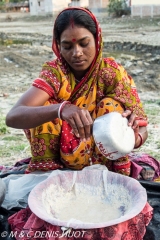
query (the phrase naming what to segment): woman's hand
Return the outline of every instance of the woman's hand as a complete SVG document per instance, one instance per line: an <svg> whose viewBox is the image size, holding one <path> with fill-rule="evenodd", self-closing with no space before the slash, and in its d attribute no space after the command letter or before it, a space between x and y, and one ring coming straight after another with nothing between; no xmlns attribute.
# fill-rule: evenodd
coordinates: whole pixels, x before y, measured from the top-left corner
<svg viewBox="0 0 160 240"><path fill-rule="evenodd" d="M136 119L136 115L132 112L129 110L127 110L122 113L122 114L123 117L127 117L128 119L128 125L131 126L134 131L135 137L135 144L134 148L139 148L146 140L148 136L148 133L146 127L139 127L138 122Z"/></svg>
<svg viewBox="0 0 160 240"><path fill-rule="evenodd" d="M136 141L138 137L139 129L138 121L136 119L136 115L132 112L129 110L127 110L123 112L122 115L122 116L127 118L128 120L128 126L131 126L134 131L135 137L135 141Z"/></svg>
<svg viewBox="0 0 160 240"><path fill-rule="evenodd" d="M88 110L82 109L72 104L66 104L63 108L61 112L61 118L67 122L72 128L75 135L85 141L89 139L92 133L92 129L93 121Z"/></svg>

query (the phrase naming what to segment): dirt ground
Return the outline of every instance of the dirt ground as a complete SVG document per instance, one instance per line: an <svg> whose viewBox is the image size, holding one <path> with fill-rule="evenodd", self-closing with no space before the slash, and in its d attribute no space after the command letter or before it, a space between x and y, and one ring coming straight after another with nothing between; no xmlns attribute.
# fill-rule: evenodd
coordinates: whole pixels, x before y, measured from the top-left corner
<svg viewBox="0 0 160 240"><path fill-rule="evenodd" d="M5 115L22 94L31 84L34 78L37 77L41 69L42 64L46 61L54 57L51 48L52 34L52 30L55 17L49 16L30 16L29 13L0 13L0 100L0 112L1 116L0 125L0 164L9 165L20 159L30 156L30 151L29 146L21 130L7 128L4 121ZM148 128L149 132L149 137L146 143L140 150L148 153L160 160L160 138L159 134L160 126L160 70L159 66L160 62L160 54L149 52L142 54L128 53L114 53L116 58L123 64L128 72L133 76L139 91L140 96L149 117L150 124ZM104 41L109 42L120 41L151 45L160 47L160 18L153 19L149 18L142 19L138 18L134 19L126 16L117 19L110 18L104 14L96 14L102 27Z"/></svg>

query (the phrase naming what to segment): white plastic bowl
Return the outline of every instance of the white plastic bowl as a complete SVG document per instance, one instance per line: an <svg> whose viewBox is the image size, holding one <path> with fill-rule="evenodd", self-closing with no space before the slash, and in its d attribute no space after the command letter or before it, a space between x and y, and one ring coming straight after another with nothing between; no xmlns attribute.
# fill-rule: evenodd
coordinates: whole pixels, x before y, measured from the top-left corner
<svg viewBox="0 0 160 240"><path fill-rule="evenodd" d="M145 205L147 201L147 196L146 191L137 180L120 174L108 171L105 167L96 164L85 168L81 171L64 171L56 170L52 172L50 177L33 188L29 196L28 201L29 206L32 212L36 214L40 218L51 224L59 226L70 227L77 229L83 229L100 228L114 225L128 220L134 217L141 212ZM115 201L115 199L118 199L119 208L122 212L121 216L105 222L94 222L94 217L92 222L83 222L70 216L70 219L67 221L57 218L53 214L52 216L48 213L46 208L47 204L49 198L53 199L53 195L46 195L46 199L43 198L43 194L51 185L60 186L64 188L67 196L68 192L73 188L74 189L79 183L85 189L95 195L97 194L102 197L104 196L105 201L109 201L112 205ZM126 189L129 202L129 206L127 205L128 201L125 197L125 191L122 195L122 188ZM102 194L96 189L102 186ZM58 199L59 191L55 192L55 195ZM93 210L88 208L88 213ZM65 201L65 197L59 201ZM61 204L62 212L63 210L63 204ZM104 210L102 210L101 214L104 214ZM54 207L51 211L54 212Z"/></svg>
<svg viewBox="0 0 160 240"><path fill-rule="evenodd" d="M127 118L123 117L120 113L116 112L111 112L113 113L109 113L97 118L94 122L93 127L93 136L96 144L100 152L107 158L111 160L115 160L119 158L124 156L132 151L134 147L135 143L135 137L133 129L129 126L128 127L128 122Z"/></svg>

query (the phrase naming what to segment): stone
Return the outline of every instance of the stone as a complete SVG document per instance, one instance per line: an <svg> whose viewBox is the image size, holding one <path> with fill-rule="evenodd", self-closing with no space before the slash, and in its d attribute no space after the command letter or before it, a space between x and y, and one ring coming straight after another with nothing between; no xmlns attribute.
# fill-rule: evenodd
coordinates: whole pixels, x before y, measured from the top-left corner
<svg viewBox="0 0 160 240"><path fill-rule="evenodd" d="M135 58L135 56L134 55L124 54L122 52L120 56L121 56L121 58L132 60L136 59Z"/></svg>
<svg viewBox="0 0 160 240"><path fill-rule="evenodd" d="M126 61L126 63L124 65L125 68L131 67L133 64L131 61Z"/></svg>
<svg viewBox="0 0 160 240"><path fill-rule="evenodd" d="M142 63L146 66L149 66L151 64L147 62Z"/></svg>
<svg viewBox="0 0 160 240"><path fill-rule="evenodd" d="M136 76L137 75L138 75L144 72L144 70L140 69L133 69L135 70L131 70L131 74Z"/></svg>

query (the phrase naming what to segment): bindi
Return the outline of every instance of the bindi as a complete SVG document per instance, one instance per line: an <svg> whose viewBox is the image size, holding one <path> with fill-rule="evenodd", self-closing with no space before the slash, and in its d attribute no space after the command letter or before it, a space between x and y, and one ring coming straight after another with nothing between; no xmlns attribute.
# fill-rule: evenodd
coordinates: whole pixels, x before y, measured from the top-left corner
<svg viewBox="0 0 160 240"><path fill-rule="evenodd" d="M77 40L74 38L73 37L72 42L75 42Z"/></svg>

